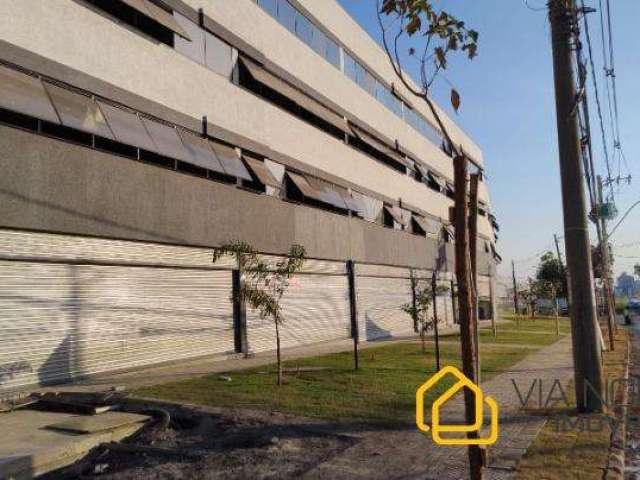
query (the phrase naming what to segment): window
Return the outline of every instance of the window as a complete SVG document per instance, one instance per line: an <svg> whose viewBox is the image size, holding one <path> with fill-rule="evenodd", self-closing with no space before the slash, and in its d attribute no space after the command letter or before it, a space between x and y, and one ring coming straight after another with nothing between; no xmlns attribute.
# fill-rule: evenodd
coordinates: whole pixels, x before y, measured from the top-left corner
<svg viewBox="0 0 640 480"><path fill-rule="evenodd" d="M344 55L344 73L353 81L357 83L357 70L358 64L352 56L345 52Z"/></svg>
<svg viewBox="0 0 640 480"><path fill-rule="evenodd" d="M349 210L343 196L340 192L341 189L322 180L312 177L307 177L308 182L318 193L315 199L321 202L334 207L340 210ZM343 194L347 194L346 190L344 190Z"/></svg>
<svg viewBox="0 0 640 480"><path fill-rule="evenodd" d="M311 124L331 135L343 141L346 128L346 122L344 118L294 87L277 77L247 58L240 57L239 84L263 98L272 102L281 108Z"/></svg>
<svg viewBox="0 0 640 480"><path fill-rule="evenodd" d="M333 65L337 68L340 68L340 49L337 43L327 37L326 42L326 53L325 58Z"/></svg>
<svg viewBox="0 0 640 480"><path fill-rule="evenodd" d="M52 100L59 115L63 125L72 128L97 135L106 138L114 140L115 138L108 125L106 120L95 101L91 98L85 95L80 94L45 82L45 86Z"/></svg>
<svg viewBox="0 0 640 480"><path fill-rule="evenodd" d="M312 25L313 40L311 46L314 51L323 57L326 57L326 44L328 39L324 33L317 27Z"/></svg>
<svg viewBox="0 0 640 480"><path fill-rule="evenodd" d="M281 24L291 32L295 34L296 17L297 11L291 5L287 0L278 0L278 18Z"/></svg>
<svg viewBox="0 0 640 480"><path fill-rule="evenodd" d="M270 15L274 18L277 18L278 14L278 0L258 0L258 4Z"/></svg>
<svg viewBox="0 0 640 480"><path fill-rule="evenodd" d="M232 48L227 44L213 35L205 31L205 63L208 68L217 73L229 79L231 76L234 68L232 54Z"/></svg>
<svg viewBox="0 0 640 480"><path fill-rule="evenodd" d="M0 107L51 122L59 124L60 121L51 103L43 85L39 79L5 67L0 64Z"/></svg>
<svg viewBox="0 0 640 480"><path fill-rule="evenodd" d="M205 65L205 33L200 27L184 16L174 11L174 16L176 20L189 36L192 40L190 41L175 33L174 42L174 47L176 51L184 55L202 65Z"/></svg>
<svg viewBox="0 0 640 480"><path fill-rule="evenodd" d="M275 189L280 189L282 185L280 181L274 176L264 162L250 156L243 155L243 158L253 174L254 179L266 187L271 187Z"/></svg>
<svg viewBox="0 0 640 480"><path fill-rule="evenodd" d="M156 146L155 152L161 155L191 163L193 159L185 147L175 127L161 123L142 117L142 121L153 141Z"/></svg>
<svg viewBox="0 0 640 480"><path fill-rule="evenodd" d="M101 101L98 104L108 123L117 141L128 145L132 145L150 151L157 151L156 147L138 116L135 112L122 109Z"/></svg>
<svg viewBox="0 0 640 480"><path fill-rule="evenodd" d="M215 157L218 159L227 175L251 181L252 177L240 159L237 152L233 147L217 143L211 142L211 146L214 152Z"/></svg>
<svg viewBox="0 0 640 480"><path fill-rule="evenodd" d="M352 196L358 203L361 209L358 213L364 220L375 223L380 223L383 210L383 202L358 192L352 192Z"/></svg>
<svg viewBox="0 0 640 480"><path fill-rule="evenodd" d="M189 35L187 33L175 19L170 12L158 6L150 0L85 0L90 4L117 19L135 28L155 40L173 47L174 45L174 34L180 35L186 40L190 40Z"/></svg>
<svg viewBox="0 0 640 480"><path fill-rule="evenodd" d="M383 214L383 225L390 228L401 230L403 225L403 221L401 213L399 207L392 207L388 205L384 205Z"/></svg>
<svg viewBox="0 0 640 480"><path fill-rule="evenodd" d="M296 12L295 23L295 31L297 36L305 43L311 47L313 40L313 33L314 27L312 24L305 16L298 12Z"/></svg>
<svg viewBox="0 0 640 480"><path fill-rule="evenodd" d="M180 130L179 133L185 147L191 156L191 163L203 168L224 174L225 172L220 162L215 156L208 140L199 136L193 134L184 130Z"/></svg>

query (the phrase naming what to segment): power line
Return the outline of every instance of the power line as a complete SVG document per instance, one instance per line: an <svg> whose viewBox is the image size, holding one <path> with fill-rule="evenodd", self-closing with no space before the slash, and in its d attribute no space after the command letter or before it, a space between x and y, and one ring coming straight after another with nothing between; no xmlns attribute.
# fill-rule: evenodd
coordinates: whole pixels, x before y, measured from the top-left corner
<svg viewBox="0 0 640 480"><path fill-rule="evenodd" d="M606 135L601 105L594 61L593 56L593 51L587 15L584 0L581 0L581 4L583 15L583 21L585 29L585 37L587 42L589 58L592 74L592 80L594 91L602 139L604 156L607 172L608 179L612 178L611 168L607 144ZM610 186L612 196L613 194L613 187Z"/></svg>

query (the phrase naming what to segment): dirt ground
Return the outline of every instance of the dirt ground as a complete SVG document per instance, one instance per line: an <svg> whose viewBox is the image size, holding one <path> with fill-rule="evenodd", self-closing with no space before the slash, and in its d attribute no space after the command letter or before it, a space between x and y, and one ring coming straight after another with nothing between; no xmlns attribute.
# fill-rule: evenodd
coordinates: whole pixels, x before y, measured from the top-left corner
<svg viewBox="0 0 640 480"><path fill-rule="evenodd" d="M206 411L181 407L179 413L172 412L170 426L153 441L152 446L169 449L173 452L187 452L189 457L171 454L167 455L106 451L90 462L82 477L108 480L161 479L270 479L299 478L319 464L331 458L357 442L356 437L328 432L326 423L273 413L229 411ZM69 468L43 477L47 480L80 477ZM151 445L147 442L138 441L132 445Z"/></svg>

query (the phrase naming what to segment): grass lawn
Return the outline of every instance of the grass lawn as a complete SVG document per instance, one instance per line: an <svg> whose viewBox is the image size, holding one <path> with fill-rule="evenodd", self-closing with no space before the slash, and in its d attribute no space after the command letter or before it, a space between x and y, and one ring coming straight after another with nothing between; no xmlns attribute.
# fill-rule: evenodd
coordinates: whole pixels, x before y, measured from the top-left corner
<svg viewBox="0 0 640 480"><path fill-rule="evenodd" d="M274 365L230 372L231 381L224 381L218 374L150 387L142 388L134 392L136 395L197 404L272 410L334 419L371 420L388 423L414 422L415 390L435 372L435 362L432 343L426 355L421 353L418 340L368 348L361 350L360 371L353 371L353 352L346 352L286 361L285 369L302 369L285 373L285 386L277 387L275 383ZM497 343L542 346L556 341L561 337L537 333L536 329L548 328L537 322L532 328L534 332L519 332L507 324L501 324L497 340L490 336L490 332L482 332L482 377L483 381L506 369L532 353L532 349L508 345L491 345ZM446 342L441 347L441 365L460 365L460 348L458 344ZM450 386L443 383L426 398L427 402ZM457 338L451 335L447 340Z"/></svg>
<svg viewBox="0 0 640 480"><path fill-rule="evenodd" d="M611 430L608 426L600 431L584 431L568 428L559 431L556 423L549 421L537 437L520 463L517 473L517 480L538 480L543 478L549 480L601 480L603 476L603 469L606 465L609 451ZM628 332L620 328L616 341L616 348L614 352L604 352L604 374L609 380L622 377L628 346ZM584 419L590 419L591 425L597 424L598 418L606 418L607 414L580 415ZM567 390L571 401L575 403L575 395L572 387ZM577 414L569 413L572 422L577 420Z"/></svg>

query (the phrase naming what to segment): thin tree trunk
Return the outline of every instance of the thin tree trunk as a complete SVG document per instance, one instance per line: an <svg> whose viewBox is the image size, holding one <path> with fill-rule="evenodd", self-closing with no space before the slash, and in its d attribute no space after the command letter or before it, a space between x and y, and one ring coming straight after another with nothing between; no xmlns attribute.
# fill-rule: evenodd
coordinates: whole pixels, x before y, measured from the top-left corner
<svg viewBox="0 0 640 480"><path fill-rule="evenodd" d="M281 345L279 331L279 321L277 320L275 321L276 337L276 341L277 363L277 385L282 387L283 381L283 372L281 358Z"/></svg>
<svg viewBox="0 0 640 480"><path fill-rule="evenodd" d="M455 182L455 239L456 261L456 274L458 285L458 291L461 347L463 372L472 382L477 382L474 363L474 326L472 322L472 294L470 286L471 276L469 269L469 249L467 181L467 159L458 155L454 160ZM471 480L483 480L483 456L478 445L468 445L468 454ZM464 388L465 418L467 424L473 424L475 420L475 403L477 399L471 390ZM478 432L474 431L466 433L469 439L478 439Z"/></svg>
<svg viewBox="0 0 640 480"><path fill-rule="evenodd" d="M425 333L424 328L421 328L420 332L420 336L422 345L422 353L425 354L426 354L426 337Z"/></svg>

